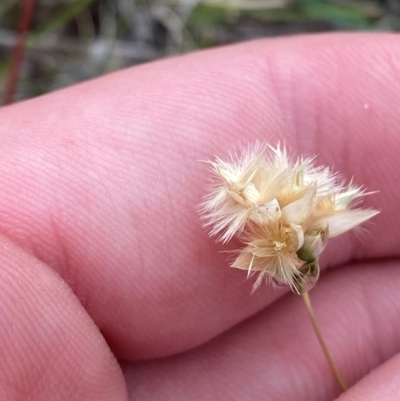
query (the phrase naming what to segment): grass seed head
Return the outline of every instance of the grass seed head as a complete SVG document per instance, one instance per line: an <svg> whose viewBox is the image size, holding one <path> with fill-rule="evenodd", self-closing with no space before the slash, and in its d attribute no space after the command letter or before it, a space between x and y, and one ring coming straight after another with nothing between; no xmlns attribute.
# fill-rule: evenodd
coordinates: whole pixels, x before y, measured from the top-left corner
<svg viewBox="0 0 400 401"><path fill-rule="evenodd" d="M212 184L201 206L201 214L205 225L209 230L211 236L218 236L218 241L227 242L236 235L244 244L231 266L248 271L248 275L258 274L258 278L254 286L254 290L264 281L272 285L286 285L299 294L310 289L318 279L319 273L318 258L325 248L328 239L348 231L365 222L377 214L377 210L356 207L362 198L367 194L362 187L357 187L351 182L347 185L328 168L314 165L315 158L290 158L285 148L278 144L275 148L265 144L256 144L226 161L218 158L210 163L212 174Z"/></svg>

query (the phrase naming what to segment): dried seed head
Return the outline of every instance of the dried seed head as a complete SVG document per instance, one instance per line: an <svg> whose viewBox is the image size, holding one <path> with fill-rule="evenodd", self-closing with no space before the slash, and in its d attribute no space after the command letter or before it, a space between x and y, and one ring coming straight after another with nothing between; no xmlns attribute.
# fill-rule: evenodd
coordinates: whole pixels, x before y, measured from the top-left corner
<svg viewBox="0 0 400 401"><path fill-rule="evenodd" d="M354 202L367 195L361 187L354 186L352 182L347 186L326 167L314 167L314 159L300 158L294 161L289 158L285 148L257 144L245 150L241 156L232 157L228 163L217 158L215 162L211 162L213 177L212 187L201 206L202 217L211 235L219 235L219 240L226 242L236 235L246 244L232 263L232 267L247 270L249 275L259 273L254 289L258 287L263 280L272 285L289 285L295 293L301 293L311 288L317 280L319 275L318 257L323 251L329 238L339 235L365 222L379 212L369 209L353 208Z"/></svg>

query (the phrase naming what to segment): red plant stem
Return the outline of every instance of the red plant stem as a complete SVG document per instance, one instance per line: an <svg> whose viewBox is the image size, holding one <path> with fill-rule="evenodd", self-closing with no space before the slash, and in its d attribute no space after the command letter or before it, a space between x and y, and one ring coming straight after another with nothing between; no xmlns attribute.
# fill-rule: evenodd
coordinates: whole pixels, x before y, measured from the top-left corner
<svg viewBox="0 0 400 401"><path fill-rule="evenodd" d="M35 0L24 0L18 25L18 34L17 41L14 47L12 55L10 68L5 87L3 104L11 104L14 100L19 74L23 58L24 51L27 37L28 37L29 30L35 4Z"/></svg>

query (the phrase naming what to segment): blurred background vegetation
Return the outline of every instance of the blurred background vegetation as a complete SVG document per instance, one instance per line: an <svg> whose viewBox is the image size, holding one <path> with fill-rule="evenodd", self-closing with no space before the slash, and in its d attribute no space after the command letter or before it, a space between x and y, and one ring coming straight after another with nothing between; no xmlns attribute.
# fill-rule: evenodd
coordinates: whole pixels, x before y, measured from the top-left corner
<svg viewBox="0 0 400 401"><path fill-rule="evenodd" d="M306 33L345 30L400 31L400 0L38 0L34 3L24 57L19 75L14 98L18 100L32 97L121 68L149 61L169 55L256 38ZM2 96L10 74L11 55L18 41L18 28L23 17L24 0L0 0L0 89Z"/></svg>

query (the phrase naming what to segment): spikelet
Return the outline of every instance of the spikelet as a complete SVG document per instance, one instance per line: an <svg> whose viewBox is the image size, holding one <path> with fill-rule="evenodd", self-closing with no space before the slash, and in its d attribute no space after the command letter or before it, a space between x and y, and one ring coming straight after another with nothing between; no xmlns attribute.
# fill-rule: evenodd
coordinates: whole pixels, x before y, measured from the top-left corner
<svg viewBox="0 0 400 401"><path fill-rule="evenodd" d="M227 162L217 158L211 165L213 180L210 190L201 206L201 214L205 225L212 236L218 235L218 240L226 243L236 235L244 244L231 266L240 269L247 270L248 275L259 274L253 288L255 289L264 281L274 286L287 285L296 293L300 294L311 289L318 279L319 273L318 258L325 248L328 239L339 235L365 222L377 214L377 210L354 207L368 193L351 182L346 186L338 175L331 172L328 167L314 167L314 158L299 158L293 161L288 155L286 149L278 144L276 148L263 144L258 144L248 148L240 156L234 156Z"/></svg>

